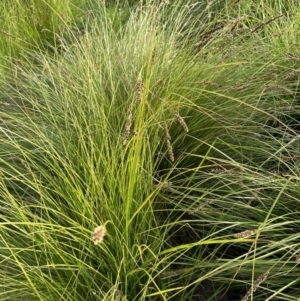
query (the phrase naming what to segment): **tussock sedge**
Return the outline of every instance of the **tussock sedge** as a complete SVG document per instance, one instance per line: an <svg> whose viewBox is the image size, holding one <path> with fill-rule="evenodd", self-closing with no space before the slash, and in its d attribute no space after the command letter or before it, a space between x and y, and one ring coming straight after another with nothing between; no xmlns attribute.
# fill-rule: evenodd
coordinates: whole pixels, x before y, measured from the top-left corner
<svg viewBox="0 0 300 301"><path fill-rule="evenodd" d="M300 180L299 147L300 140L298 64L300 56L297 43L300 25L300 8L297 0L211 1L170 1L138 0L119 1L67 0L4 0L0 2L0 261L0 301L43 301L47 300L90 301L201 301L281 300L294 301L299 300L299 232Z"/></svg>

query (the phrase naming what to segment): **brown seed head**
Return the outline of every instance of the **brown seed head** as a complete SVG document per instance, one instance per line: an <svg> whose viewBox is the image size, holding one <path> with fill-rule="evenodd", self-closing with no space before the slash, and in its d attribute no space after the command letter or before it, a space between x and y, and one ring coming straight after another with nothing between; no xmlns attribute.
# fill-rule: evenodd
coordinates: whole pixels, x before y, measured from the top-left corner
<svg viewBox="0 0 300 301"><path fill-rule="evenodd" d="M265 26L269 24L282 17L283 17L283 14L280 15L272 19L268 20L268 21L261 24L252 30L253 33L258 31L264 27Z"/></svg>
<svg viewBox="0 0 300 301"><path fill-rule="evenodd" d="M167 140L171 140L171 137L168 130L167 126L165 126L165 128L166 136Z"/></svg>
<svg viewBox="0 0 300 301"><path fill-rule="evenodd" d="M280 91L286 92L288 94L293 94L295 93L291 90L283 86L271 84L268 84L265 86L275 90Z"/></svg>
<svg viewBox="0 0 300 301"><path fill-rule="evenodd" d="M171 143L169 139L167 139L167 146L169 155L171 162L174 162L175 158L174 157L173 148Z"/></svg>
<svg viewBox="0 0 300 301"><path fill-rule="evenodd" d="M242 299L241 301L247 301L253 292L254 293L256 291L260 284L266 280L269 274L269 272L266 272L266 273L258 277L256 281L254 283L252 287L250 288Z"/></svg>
<svg viewBox="0 0 300 301"><path fill-rule="evenodd" d="M151 63L153 64L155 62L156 56L156 47L154 47L152 52Z"/></svg>
<svg viewBox="0 0 300 301"><path fill-rule="evenodd" d="M132 106L130 106L128 110L127 122L126 123L124 136L123 145L125 145L127 143L131 128L132 124Z"/></svg>
<svg viewBox="0 0 300 301"><path fill-rule="evenodd" d="M180 115L178 112L176 113L175 114L175 118L180 124L183 128L185 132L188 132L189 130L187 125L184 120Z"/></svg>
<svg viewBox="0 0 300 301"><path fill-rule="evenodd" d="M189 212L188 214L191 215L202 209L206 206L215 202L215 200L211 199L212 200L208 200L203 203L202 203L194 209Z"/></svg>
<svg viewBox="0 0 300 301"><path fill-rule="evenodd" d="M139 102L142 102L143 88L143 84L142 79L138 79L137 82L137 94Z"/></svg>
<svg viewBox="0 0 300 301"><path fill-rule="evenodd" d="M292 53L288 53L287 55L289 59L299 62L300 62L300 57Z"/></svg>
<svg viewBox="0 0 300 301"><path fill-rule="evenodd" d="M171 142L171 137L168 130L167 126L165 126L166 137L167 141L165 142L167 142L167 146L169 155L171 162L174 162L175 159L174 158L173 148Z"/></svg>

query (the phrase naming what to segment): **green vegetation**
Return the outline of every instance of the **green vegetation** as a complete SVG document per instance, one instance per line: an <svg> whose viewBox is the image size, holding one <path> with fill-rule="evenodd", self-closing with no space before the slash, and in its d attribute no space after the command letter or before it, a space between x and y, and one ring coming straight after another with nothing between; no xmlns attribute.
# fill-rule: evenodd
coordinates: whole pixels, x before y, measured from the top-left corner
<svg viewBox="0 0 300 301"><path fill-rule="evenodd" d="M0 301L68 300L72 301L159 300L194 301L277 300L299 301L300 220L300 158L299 151L300 109L298 87L300 58L298 43L300 16L298 1L261 0L249 1L131 1L53 0L1 1L0 36L0 273Z"/></svg>

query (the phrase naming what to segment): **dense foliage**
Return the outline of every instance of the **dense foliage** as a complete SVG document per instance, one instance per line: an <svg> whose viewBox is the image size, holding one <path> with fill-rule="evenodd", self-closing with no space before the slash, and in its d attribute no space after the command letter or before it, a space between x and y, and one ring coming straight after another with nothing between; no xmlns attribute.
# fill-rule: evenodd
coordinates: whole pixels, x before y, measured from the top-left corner
<svg viewBox="0 0 300 301"><path fill-rule="evenodd" d="M0 301L67 300L73 301L100 300L177 300L181 301L238 300L299 300L300 279L298 269L300 258L299 232L300 178L299 132L300 127L298 81L300 70L299 38L300 12L298 1L261 0L247 1L177 1L15 0L3 0L0 5L0 174Z"/></svg>

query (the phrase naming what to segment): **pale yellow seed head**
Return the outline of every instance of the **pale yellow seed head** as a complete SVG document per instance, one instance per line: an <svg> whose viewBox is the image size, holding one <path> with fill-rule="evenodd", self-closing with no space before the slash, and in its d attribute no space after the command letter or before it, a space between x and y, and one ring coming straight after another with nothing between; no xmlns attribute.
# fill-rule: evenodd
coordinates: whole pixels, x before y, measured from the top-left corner
<svg viewBox="0 0 300 301"><path fill-rule="evenodd" d="M92 239L95 245L102 243L104 237L106 233L106 229L105 226L99 226L95 228Z"/></svg>
<svg viewBox="0 0 300 301"><path fill-rule="evenodd" d="M234 234L234 237L237 238L242 238L254 235L257 233L257 229L253 230L248 230Z"/></svg>

